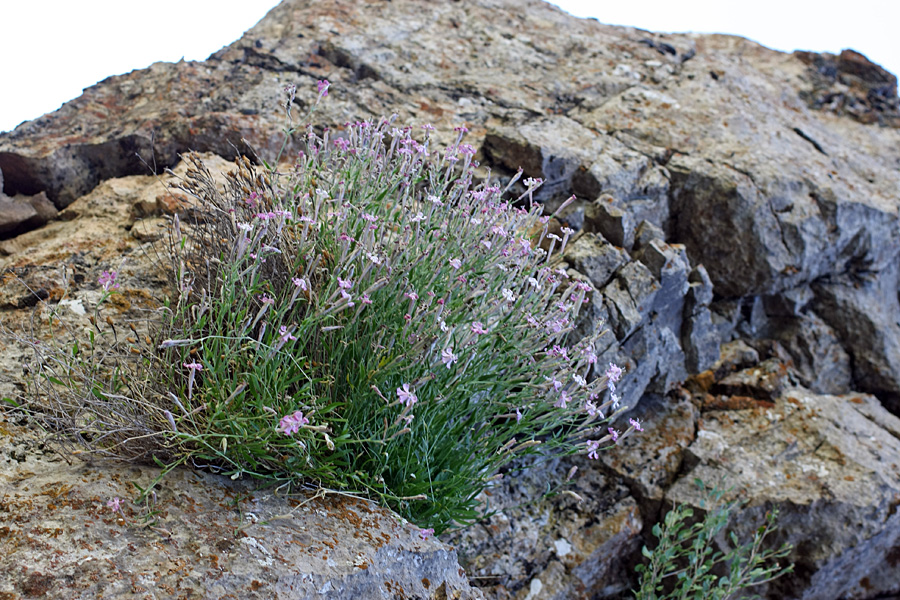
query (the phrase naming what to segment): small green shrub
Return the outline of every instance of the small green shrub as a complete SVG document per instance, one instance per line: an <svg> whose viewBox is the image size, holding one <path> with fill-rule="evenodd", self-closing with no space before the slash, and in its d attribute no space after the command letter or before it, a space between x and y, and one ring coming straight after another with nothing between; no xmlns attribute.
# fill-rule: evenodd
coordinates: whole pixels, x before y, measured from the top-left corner
<svg viewBox="0 0 900 600"><path fill-rule="evenodd" d="M768 582L793 571L793 565L783 568L776 561L790 554L791 546L787 543L776 550L762 550L764 539L775 529L777 511L767 512L765 522L755 533L752 541L741 544L732 531L729 537L733 549L726 554L714 550L715 539L727 526L736 502L721 504L723 492L715 489L707 490L704 502L709 508L701 521L689 525L694 513L688 506L677 506L667 513L662 523L653 526L653 534L657 539L657 546L652 551L645 546L642 552L648 563L636 567L640 577L639 588L634 595L639 600L670 600L707 599L724 600L732 597L741 590ZM719 565L724 566L726 573L722 576L715 571ZM699 479L694 482L703 490L705 486Z"/></svg>
<svg viewBox="0 0 900 600"><path fill-rule="evenodd" d="M520 174L502 190L493 180L474 185L473 148L463 143L464 128L446 153L432 151L427 127L421 140L387 120L349 124L339 133L302 128L305 148L291 165L258 169L242 157L223 187L196 159L180 187L200 201L189 218L173 220L169 248L173 296L153 328L153 341L120 343L103 355L91 347L84 354L44 360L44 389L76 400L65 402L66 430L96 450L122 456L151 455L167 465L208 466L234 478L246 475L294 487L312 485L376 498L423 528L442 530L477 518L478 495L513 457L539 452L552 455L586 452L590 457L641 425L636 420L623 435L604 424L618 405L614 384L622 374L618 367L598 368L593 336L565 348L564 341L591 289L559 268L555 252L569 241L548 233L548 219L530 197L540 181L526 180L523 196L505 197ZM107 295L116 292L114 272L100 281ZM319 99L327 95L327 83L320 82ZM549 237L549 253L538 247Z"/></svg>

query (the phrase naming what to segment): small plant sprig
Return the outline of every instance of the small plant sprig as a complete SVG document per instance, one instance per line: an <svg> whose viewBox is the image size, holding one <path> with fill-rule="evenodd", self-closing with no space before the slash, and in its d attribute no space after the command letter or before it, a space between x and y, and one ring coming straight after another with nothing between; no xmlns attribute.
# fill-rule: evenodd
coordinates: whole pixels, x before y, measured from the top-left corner
<svg viewBox="0 0 900 600"><path fill-rule="evenodd" d="M789 555L793 547L787 543L777 549L762 550L764 540L775 528L777 510L767 512L764 524L757 529L751 541L741 544L733 531L729 536L733 549L726 554L714 550L715 539L728 524L737 502L722 503L723 491L714 489L707 490L700 479L694 481L706 494L703 504L707 511L702 521L688 525L694 511L687 506L677 506L667 513L662 523L655 524L652 531L658 542L655 549L642 548L642 554L649 561L635 568L640 575L639 589L634 593L637 600L669 600L708 599L723 600L734 597L740 590L770 582L793 571L793 565L781 567L777 561ZM717 575L714 571L718 565L724 565L727 571L726 575Z"/></svg>

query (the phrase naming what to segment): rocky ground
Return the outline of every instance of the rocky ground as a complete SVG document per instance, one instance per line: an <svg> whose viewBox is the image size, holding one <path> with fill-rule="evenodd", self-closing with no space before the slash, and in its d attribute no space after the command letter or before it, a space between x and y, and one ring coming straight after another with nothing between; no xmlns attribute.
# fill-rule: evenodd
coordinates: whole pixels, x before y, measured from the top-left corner
<svg viewBox="0 0 900 600"><path fill-rule="evenodd" d="M781 528L773 543L793 542L796 573L762 591L768 598L883 598L900 593L900 421L900 304L898 298L900 135L896 78L849 49L837 55L775 52L741 38L713 35L663 35L576 19L538 1L482 0L467 3L285 1L236 42L201 62L163 63L101 82L59 110L0 135L0 309L7 334L0 344L0 396L22 399L33 364L32 338L44 344L58 317L63 337L82 333L101 292L96 280L104 269L120 271L115 318L141 325L158 305L165 281L155 257L164 216L181 209L164 167L182 168L178 153L198 150L219 171L248 143L265 157L281 145L283 86L298 85L294 116L310 108L319 78L332 81L331 93L313 117L339 135L345 122L396 114L400 123L434 125L442 144L464 123L479 160L501 178L523 166L526 175L547 180L540 197L551 209L572 193L579 199L560 219L582 235L566 249L565 264L597 289L580 332L606 322L602 359L626 365L622 399L649 427L597 461L574 458L505 477L489 498L504 511L449 538L477 591L469 590L447 545L421 540L377 510L372 517L393 538L381 549L335 524L333 565L267 558L246 539L298 539L300 526L325 531L311 510L258 533L229 534L245 524L238 507L216 508L231 488L209 476L180 472L159 500L166 514L153 529L119 523L104 499L152 476L152 470L56 460L12 415L2 425L1 570L14 575L0 592L14 598L56 593L58 597L89 597L94 574L125 595L156 581L173 588L182 568L187 597L214 597L213 581L250 595L254 581L277 590L295 563L349 591L369 574L406 571L403 587L413 598L469 594L521 599L618 597L633 584L633 566L653 524L672 503L698 503L694 477L732 489L729 496L748 500L732 522L736 532L748 535L772 507L781 511ZM229 548L213 566L194 527L219 520ZM567 493L543 500L538 493L573 467L579 467ZM267 516L287 514L291 500L257 496ZM319 511L365 510L337 497L314 501ZM380 595L400 595L383 583L395 576L379 575ZM372 559L361 576L354 552ZM183 497L193 497L199 507L189 515ZM413 577L419 564L435 576Z"/></svg>

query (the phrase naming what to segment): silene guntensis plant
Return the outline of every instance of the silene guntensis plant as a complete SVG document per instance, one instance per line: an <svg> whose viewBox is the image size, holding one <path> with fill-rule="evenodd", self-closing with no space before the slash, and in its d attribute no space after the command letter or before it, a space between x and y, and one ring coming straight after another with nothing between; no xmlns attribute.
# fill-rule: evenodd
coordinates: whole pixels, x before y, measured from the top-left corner
<svg viewBox="0 0 900 600"><path fill-rule="evenodd" d="M102 352L95 336L63 357L45 355L37 381L44 395L54 398L55 414L69 436L106 455L152 458L169 469L181 464L210 467L234 478L246 475L294 488L312 486L375 498L428 532L440 532L479 518L480 494L509 462L527 455L587 454L591 459L642 425L634 419L622 433L608 426L619 405L614 386L623 373L615 364L600 365L594 351L600 327L583 340L570 340L579 309L594 290L558 265L569 236L552 239L545 214L531 196L541 181L525 179L518 196L509 194L522 171L503 187L491 180L475 183L474 148L464 142L465 128L460 127L455 142L441 152L431 148L431 127L398 127L390 120L349 123L338 132L290 125L285 138L300 136L302 150L289 165L281 157L258 168L242 156L222 184L196 157L178 187L198 200L191 211L171 220L167 259L171 293L146 339L114 335ZM103 300L118 292L115 272L103 273ZM285 108L290 123L295 87L288 87ZM103 328L98 308L94 330L108 337L113 324ZM322 81L312 106L327 96L329 84ZM540 247L549 238L549 253Z"/></svg>

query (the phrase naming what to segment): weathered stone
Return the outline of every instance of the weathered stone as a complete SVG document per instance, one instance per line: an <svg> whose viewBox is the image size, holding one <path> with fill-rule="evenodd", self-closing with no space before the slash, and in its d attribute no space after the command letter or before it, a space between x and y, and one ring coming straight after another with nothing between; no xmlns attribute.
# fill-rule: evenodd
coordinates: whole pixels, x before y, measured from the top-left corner
<svg viewBox="0 0 900 600"><path fill-rule="evenodd" d="M634 242L634 226L632 214L620 208L613 204L614 200L611 196L603 194L586 209L584 227L586 231L597 231L613 244L626 250L631 250Z"/></svg>
<svg viewBox="0 0 900 600"><path fill-rule="evenodd" d="M521 167L528 177L541 178L545 183L533 194L536 200L545 201L556 196L566 195L571 189L573 174L596 152L601 152L601 146L597 135L571 119L559 116L540 119L512 127L499 127L488 132L484 139L483 153L492 163L501 165L512 171Z"/></svg>
<svg viewBox="0 0 900 600"><path fill-rule="evenodd" d="M712 320L712 314L710 310L704 307L692 312L685 320L681 334L681 342L685 356L685 366L690 373L698 373L710 368L719 358L720 352L720 340L719 333Z"/></svg>
<svg viewBox="0 0 900 600"><path fill-rule="evenodd" d="M638 261L631 261L618 271L617 276L633 301L635 308L642 316L647 315L653 306L657 295L661 288L659 281L653 277L652 273L645 265Z"/></svg>
<svg viewBox="0 0 900 600"><path fill-rule="evenodd" d="M698 265L691 270L688 279L690 285L685 298L687 310L692 314L701 309L709 306L713 299L713 285L706 268L702 265Z"/></svg>
<svg viewBox="0 0 900 600"><path fill-rule="evenodd" d="M168 474L146 501L136 502L138 486L148 488L161 469L104 463L67 462L38 445L21 452L14 443L35 438L35 432L5 420L0 438L0 477L3 481L0 550L0 593L7 597L76 598L131 598L149 591L167 597L217 598L226 597L290 599L407 597L483 599L483 595L470 587L453 550L433 538L424 540L416 527L401 523L394 514L369 502L342 495L286 496L219 476L180 469ZM122 503L118 512L108 506L117 497Z"/></svg>
<svg viewBox="0 0 900 600"><path fill-rule="evenodd" d="M733 516L730 525L740 539L748 540L768 509L779 509L777 543L792 542L795 548L788 559L795 564L795 572L766 589L752 590L770 598L802 598L806 600L831 600L835 598L871 598L900 592L900 583L895 576L896 547L900 542L900 518L895 509L900 486L900 420L882 408L873 397L859 394L839 397L818 395L796 387L772 403L738 410L704 411L693 443L687 449L683 476L667 491L667 501L699 507L700 493L692 482L695 478L726 491L726 499L747 498L751 501Z"/></svg>
<svg viewBox="0 0 900 600"><path fill-rule="evenodd" d="M593 233L585 233L566 248L565 259L578 271L587 276L595 288L599 290L604 288L614 276L617 271L629 261L628 254L621 249L613 246L600 236Z"/></svg>
<svg viewBox="0 0 900 600"><path fill-rule="evenodd" d="M653 240L640 250L635 252L635 256L641 263L647 267L660 284L659 289L652 306L653 312L657 314L660 322L674 331L680 331L682 314L686 292L689 292L688 277L690 266L683 245L670 245L660 240Z"/></svg>
<svg viewBox="0 0 900 600"><path fill-rule="evenodd" d="M900 100L897 93L897 77L880 66L868 60L864 55L846 48L838 56L828 53L816 53L798 50L793 54L809 66L807 74L813 88L801 90L800 96L806 100L810 108L832 112L841 115L847 115L863 123L875 123L896 127L900 126Z"/></svg>
<svg viewBox="0 0 900 600"><path fill-rule="evenodd" d="M653 240L665 241L665 235L661 228L648 221L642 220L636 229L633 250L636 252L642 249Z"/></svg>
<svg viewBox="0 0 900 600"><path fill-rule="evenodd" d="M852 358L854 388L876 394L892 412L900 413L900 324L900 306L897 295L898 269L894 267L871 278L863 277L850 281L816 283L813 287L816 297L813 309L836 333Z"/></svg>
<svg viewBox="0 0 900 600"><path fill-rule="evenodd" d="M814 313L808 312L795 317L771 318L765 335L778 341L790 355L793 369L804 386L814 392L825 394L843 394L851 392L852 374L850 357L841 346L835 331Z"/></svg>
<svg viewBox="0 0 900 600"><path fill-rule="evenodd" d="M748 397L772 402L781 396L782 392L789 384L787 366L778 359L768 359L756 365L726 376L717 382L712 391L721 395Z"/></svg>
<svg viewBox="0 0 900 600"><path fill-rule="evenodd" d="M764 307L767 314L778 317L796 317L800 316L803 310L814 298L814 293L809 285L805 285L787 290L777 295L764 297Z"/></svg>
<svg viewBox="0 0 900 600"><path fill-rule="evenodd" d="M699 412L686 394L680 394L669 398L657 395L648 395L637 408L629 413L628 417L640 420L644 425L645 432L635 432L623 440L611 450L600 455L600 461L612 472L622 478L636 493L637 497L648 514L658 510L667 490L674 481L681 467L684 452L694 441ZM625 428L628 422L622 422L619 426Z"/></svg>
<svg viewBox="0 0 900 600"><path fill-rule="evenodd" d="M460 562L491 598L525 598L556 599L605 597L627 591L630 577L627 569L630 554L639 549L640 533L643 526L638 505L618 478L604 475L593 461L584 457L574 457L561 460L554 460L525 471L512 470L490 490L490 506L498 512L481 524L462 530L447 539L460 548ZM548 480L562 482L571 468L577 468L571 481L563 484L563 493L546 498Z"/></svg>

